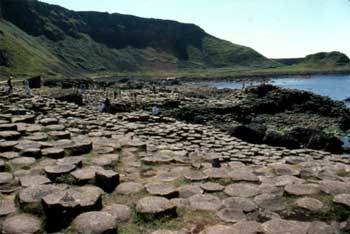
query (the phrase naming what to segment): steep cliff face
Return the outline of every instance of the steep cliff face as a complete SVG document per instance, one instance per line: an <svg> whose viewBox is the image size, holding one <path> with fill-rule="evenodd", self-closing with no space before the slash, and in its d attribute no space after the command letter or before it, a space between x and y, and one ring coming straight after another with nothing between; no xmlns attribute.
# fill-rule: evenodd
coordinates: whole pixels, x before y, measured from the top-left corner
<svg viewBox="0 0 350 234"><path fill-rule="evenodd" d="M241 67L273 67L279 64L266 58L252 49L221 40L210 35L196 25L176 22L167 20L147 19L128 15L93 12L74 12L61 7L44 3L34 0L0 0L0 6L2 10L2 15L8 27L1 27L5 30L12 24L23 32L23 37L28 37L31 41L36 42L58 61L50 66L42 65L49 70L59 72L66 69L77 72L116 71L155 70L172 70L186 68ZM13 31L6 32L11 35Z"/></svg>

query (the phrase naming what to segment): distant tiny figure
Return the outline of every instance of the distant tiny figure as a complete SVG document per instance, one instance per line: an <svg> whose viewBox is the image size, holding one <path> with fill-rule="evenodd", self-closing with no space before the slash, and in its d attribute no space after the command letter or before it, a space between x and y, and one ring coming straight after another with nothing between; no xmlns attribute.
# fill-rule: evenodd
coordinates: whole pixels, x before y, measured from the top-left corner
<svg viewBox="0 0 350 234"><path fill-rule="evenodd" d="M117 99L117 91L115 89L113 93L114 99Z"/></svg>
<svg viewBox="0 0 350 234"><path fill-rule="evenodd" d="M133 93L134 102L135 108L137 105L137 93L135 93L137 92Z"/></svg>
<svg viewBox="0 0 350 234"><path fill-rule="evenodd" d="M152 109L152 115L155 116L160 116L161 113L158 107L157 106L153 106Z"/></svg>
<svg viewBox="0 0 350 234"><path fill-rule="evenodd" d="M12 83L12 77L10 77L7 82L8 86L8 93L12 93L13 88Z"/></svg>
<svg viewBox="0 0 350 234"><path fill-rule="evenodd" d="M84 93L86 89L86 85L83 83L81 83L79 89L80 89L80 93Z"/></svg>
<svg viewBox="0 0 350 234"><path fill-rule="evenodd" d="M221 166L220 160L218 158L214 158L211 163L212 165L212 167L216 168L220 168Z"/></svg>
<svg viewBox="0 0 350 234"><path fill-rule="evenodd" d="M29 82L28 80L24 80L24 85L25 93L27 96L31 96L31 91L30 87Z"/></svg>
<svg viewBox="0 0 350 234"><path fill-rule="evenodd" d="M104 104L100 104L98 107L98 112L102 113L104 110Z"/></svg>
<svg viewBox="0 0 350 234"><path fill-rule="evenodd" d="M104 112L109 113L110 113L111 104L109 99L108 98L107 96L104 102Z"/></svg>

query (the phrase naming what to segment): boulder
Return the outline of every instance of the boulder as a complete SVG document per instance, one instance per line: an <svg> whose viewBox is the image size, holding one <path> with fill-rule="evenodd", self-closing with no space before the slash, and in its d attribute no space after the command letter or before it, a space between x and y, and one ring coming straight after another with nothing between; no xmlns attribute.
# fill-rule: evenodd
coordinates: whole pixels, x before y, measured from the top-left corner
<svg viewBox="0 0 350 234"><path fill-rule="evenodd" d="M266 129L266 127L262 125L252 124L248 125L240 125L233 127L228 130L228 133L232 136L236 137L247 142L252 143L258 144L263 142L263 139L265 135Z"/></svg>
<svg viewBox="0 0 350 234"><path fill-rule="evenodd" d="M289 134L283 134L279 132L269 130L264 137L263 142L268 145L274 146L285 147L289 149L295 149L300 148L300 143L294 137Z"/></svg>

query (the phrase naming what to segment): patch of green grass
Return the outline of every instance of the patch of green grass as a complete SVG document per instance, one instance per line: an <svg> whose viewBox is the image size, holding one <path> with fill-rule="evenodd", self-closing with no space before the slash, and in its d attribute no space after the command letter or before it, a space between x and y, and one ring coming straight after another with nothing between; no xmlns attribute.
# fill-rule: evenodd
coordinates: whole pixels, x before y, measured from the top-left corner
<svg viewBox="0 0 350 234"><path fill-rule="evenodd" d="M185 178L181 177L182 178L179 178L172 182L173 185L177 187L184 186L182 185L187 185L192 183L191 181Z"/></svg>
<svg viewBox="0 0 350 234"><path fill-rule="evenodd" d="M68 185L72 185L76 184L76 181L73 176L69 174L65 174L65 175L60 176L56 178L54 182L57 183L63 183Z"/></svg>

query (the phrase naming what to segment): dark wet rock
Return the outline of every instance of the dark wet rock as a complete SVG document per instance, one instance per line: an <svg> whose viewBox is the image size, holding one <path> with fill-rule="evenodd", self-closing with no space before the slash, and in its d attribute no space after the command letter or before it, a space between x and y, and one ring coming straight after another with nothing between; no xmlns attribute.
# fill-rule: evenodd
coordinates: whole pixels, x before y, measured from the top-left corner
<svg viewBox="0 0 350 234"><path fill-rule="evenodd" d="M230 128L228 131L230 135L238 138L245 141L252 143L259 144L257 143L262 143L265 135L266 129L266 127L261 125L253 124L249 124L251 125L241 125Z"/></svg>
<svg viewBox="0 0 350 234"><path fill-rule="evenodd" d="M136 210L137 214L142 216L146 220L152 220L152 219L166 216L171 217L176 217L177 215L176 208L171 201L163 197L151 196L149 197L145 197L139 200L136 205Z"/></svg>
<svg viewBox="0 0 350 234"><path fill-rule="evenodd" d="M294 137L289 134L285 134L275 131L270 131L272 130L268 131L264 137L263 142L266 144L273 146L285 147L289 149L297 149L301 147L300 143Z"/></svg>
<svg viewBox="0 0 350 234"><path fill-rule="evenodd" d="M72 103L74 103L80 106L84 105L83 104L83 98L81 94L72 92L68 93L67 92L63 93L58 93L53 96L56 99L60 101Z"/></svg>
<svg viewBox="0 0 350 234"><path fill-rule="evenodd" d="M43 233L42 227L42 223L40 219L34 216L33 216L26 214L19 214L21 215L17 215L9 217L3 222L2 229L2 233L5 234L38 234Z"/></svg>
<svg viewBox="0 0 350 234"><path fill-rule="evenodd" d="M112 215L116 221L118 223L125 222L129 221L132 215L131 209L128 206L120 204L114 204L104 207L102 211L104 211Z"/></svg>
<svg viewBox="0 0 350 234"><path fill-rule="evenodd" d="M106 212L100 211L98 212L89 212L81 214L77 217L74 220L72 224L73 229L77 231L78 234L112 234L117 233L117 226L116 221L112 215Z"/></svg>
<svg viewBox="0 0 350 234"><path fill-rule="evenodd" d="M342 152L342 151L341 147L343 143L338 139L332 136L328 135L322 131L320 130L305 128L298 127L290 130L289 134L295 138L296 139L302 144L311 149L321 150L321 149L336 153Z"/></svg>
<svg viewBox="0 0 350 234"><path fill-rule="evenodd" d="M96 173L95 178L95 182L98 187L102 188L105 192L109 193L113 192L120 182L120 178L119 174L114 171L110 170L97 170Z"/></svg>
<svg viewBox="0 0 350 234"><path fill-rule="evenodd" d="M29 85L30 88L33 89L37 89L41 88L42 84L42 77L40 76L36 76L28 79Z"/></svg>

